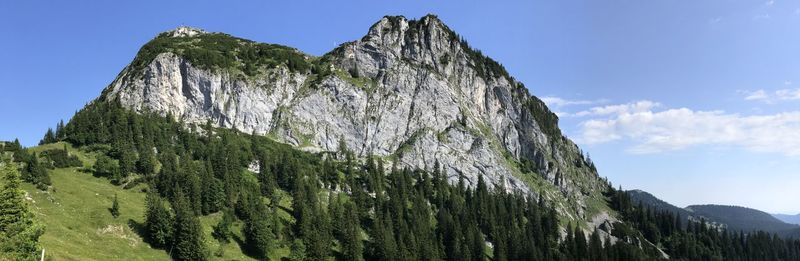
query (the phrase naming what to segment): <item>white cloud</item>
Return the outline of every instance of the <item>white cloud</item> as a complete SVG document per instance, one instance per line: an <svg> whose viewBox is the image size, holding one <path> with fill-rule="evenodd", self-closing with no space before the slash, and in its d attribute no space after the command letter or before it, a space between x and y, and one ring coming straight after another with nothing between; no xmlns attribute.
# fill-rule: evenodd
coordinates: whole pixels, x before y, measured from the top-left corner
<svg viewBox="0 0 800 261"><path fill-rule="evenodd" d="M743 99L748 100L766 100L770 97L769 96L763 89L759 89L759 90L752 92L745 92L747 96Z"/></svg>
<svg viewBox="0 0 800 261"><path fill-rule="evenodd" d="M774 0L770 0L766 2L765 1L765 5L770 6L774 5Z"/></svg>
<svg viewBox="0 0 800 261"><path fill-rule="evenodd" d="M597 116L615 114L632 113L646 111L661 105L659 103L645 100L632 103L615 105L611 105L598 107L594 107L587 110L578 112L570 115L571 116L581 117L586 116Z"/></svg>
<svg viewBox="0 0 800 261"><path fill-rule="evenodd" d="M783 100L800 100L800 88L796 89L788 89L776 90L775 95L778 99Z"/></svg>
<svg viewBox="0 0 800 261"><path fill-rule="evenodd" d="M560 107L578 105L590 105L603 103L607 102L605 99L595 100L594 101L590 100L572 100L564 99L559 97L551 96L547 96L540 99L549 107Z"/></svg>
<svg viewBox="0 0 800 261"><path fill-rule="evenodd" d="M715 17L717 18L709 19L708 23L711 24L716 24L722 21L722 18L720 17Z"/></svg>
<svg viewBox="0 0 800 261"><path fill-rule="evenodd" d="M791 101L800 100L800 88L795 89L780 89L772 92L768 92L762 89L754 91L739 91L745 95L744 99L752 101L762 101L768 103L774 103L780 101ZM792 83L788 81L784 82L785 85L789 85Z"/></svg>
<svg viewBox="0 0 800 261"><path fill-rule="evenodd" d="M651 110L656 106L652 106L647 109L631 110L617 110L612 114L599 118L587 120L580 124L580 132L575 141L586 144L597 144L620 140L630 141L634 144L627 150L632 153L654 153L684 149L695 146L729 146L740 147L751 151L779 153L787 155L800 156L800 111L782 113L771 115L763 115L745 116L717 111L695 111L687 108L671 109L657 111ZM637 103L648 102L644 101L614 106L634 108Z"/></svg>

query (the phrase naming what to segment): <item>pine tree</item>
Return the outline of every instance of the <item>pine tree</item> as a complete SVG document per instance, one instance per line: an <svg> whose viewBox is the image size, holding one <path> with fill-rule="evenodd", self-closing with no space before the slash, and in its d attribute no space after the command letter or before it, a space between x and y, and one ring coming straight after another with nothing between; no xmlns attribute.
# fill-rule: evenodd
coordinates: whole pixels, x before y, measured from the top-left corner
<svg viewBox="0 0 800 261"><path fill-rule="evenodd" d="M157 248L162 248L168 246L171 240L172 234L172 227L173 221L171 215L164 205L164 203L161 198L154 189L150 189L146 197L145 230L150 243L152 245Z"/></svg>
<svg viewBox="0 0 800 261"><path fill-rule="evenodd" d="M603 250L602 242L600 238L599 233L597 229L595 229L592 234L590 238L589 245L589 260L592 260L601 261L605 260Z"/></svg>
<svg viewBox="0 0 800 261"><path fill-rule="evenodd" d="M118 199L117 195L115 193L113 201L112 206L110 209L110 211L113 217L115 218L119 217L120 213Z"/></svg>
<svg viewBox="0 0 800 261"><path fill-rule="evenodd" d="M55 133L55 139L58 140L62 140L65 138L64 127L65 127L63 119L57 124L57 125Z"/></svg>
<svg viewBox="0 0 800 261"><path fill-rule="evenodd" d="M228 243L232 234L230 228L235 218L233 214L230 210L226 210L223 212L223 216L219 223L215 226L214 226L212 234L219 242L224 243Z"/></svg>
<svg viewBox="0 0 800 261"><path fill-rule="evenodd" d="M48 173L46 169L39 162L37 153L34 153L25 159L25 166L22 177L24 180L36 185L37 188L41 190L46 190L49 185L51 185L51 181Z"/></svg>
<svg viewBox="0 0 800 261"><path fill-rule="evenodd" d="M48 128L48 129L42 140L39 142L39 146L40 145L48 144L56 142L56 138L55 134L52 129L53 128Z"/></svg>
<svg viewBox="0 0 800 261"><path fill-rule="evenodd" d="M207 260L208 255L199 220L195 215L194 211L191 210L187 199L179 189L173 204L173 208L175 217L173 225L172 251L173 259L178 261L187 260Z"/></svg>
<svg viewBox="0 0 800 261"><path fill-rule="evenodd" d="M291 261L305 261L306 259L306 249L305 245L302 240L298 239L294 239L296 240L293 240L291 245L290 250L291 251L288 259Z"/></svg>
<svg viewBox="0 0 800 261"><path fill-rule="evenodd" d="M356 207L354 203L348 201L344 205L344 213L343 218L340 222L341 236L340 240L342 247L342 254L345 260L352 260L354 261L363 260L363 245L361 241L360 231L358 225L359 215L356 211Z"/></svg>
<svg viewBox="0 0 800 261"><path fill-rule="evenodd" d="M272 241L274 237L269 226L269 218L262 208L257 208L254 213L249 219L245 221L245 225L243 229L243 233L245 237L245 244L249 252L260 259L267 259L269 251L272 246Z"/></svg>
<svg viewBox="0 0 800 261"><path fill-rule="evenodd" d="M114 180L117 184L121 184L123 179L125 179L130 173L134 172L136 163L136 157L135 153L133 153L132 149L123 149L120 156L119 161L119 174L118 178Z"/></svg>
<svg viewBox="0 0 800 261"><path fill-rule="evenodd" d="M24 193L20 186L20 176L14 164L10 162L0 162L0 176L2 176L2 187L0 187L0 260L35 260L38 247L38 239L44 232L44 227L35 221L24 200Z"/></svg>
<svg viewBox="0 0 800 261"><path fill-rule="evenodd" d="M155 173L155 165L156 160L153 154L152 147L145 147L140 150L138 159L135 164L136 166L136 170L140 173L145 175L149 175Z"/></svg>

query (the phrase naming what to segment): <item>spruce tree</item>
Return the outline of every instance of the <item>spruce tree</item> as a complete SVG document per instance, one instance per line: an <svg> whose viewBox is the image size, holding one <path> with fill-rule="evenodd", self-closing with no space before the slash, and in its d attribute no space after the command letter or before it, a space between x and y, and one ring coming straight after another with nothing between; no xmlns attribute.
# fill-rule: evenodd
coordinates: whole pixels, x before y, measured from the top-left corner
<svg viewBox="0 0 800 261"><path fill-rule="evenodd" d="M361 241L360 230L358 225L359 215L353 202L348 201L344 205L344 213L343 218L340 222L341 236L340 240L342 247L341 251L345 260L355 260L353 261L363 260L363 245Z"/></svg>
<svg viewBox="0 0 800 261"><path fill-rule="evenodd" d="M62 140L65 138L64 127L65 127L63 119L57 124L57 125L55 133L55 139L58 140Z"/></svg>
<svg viewBox="0 0 800 261"><path fill-rule="evenodd" d="M164 205L164 202L154 189L151 188L146 197L145 228L148 240L153 247L162 248L169 245L172 235L172 225L173 223L171 215Z"/></svg>
<svg viewBox="0 0 800 261"><path fill-rule="evenodd" d="M35 221L32 214L29 210L24 199L24 193L20 186L20 177L15 165L11 162L0 162L0 176L2 176L2 187L0 187L0 260L35 260L38 248L38 239L44 232L44 227Z"/></svg>
<svg viewBox="0 0 800 261"><path fill-rule="evenodd" d="M120 213L118 199L117 195L115 193L112 205L110 209L110 211L113 217L115 218L119 217Z"/></svg>
<svg viewBox="0 0 800 261"><path fill-rule="evenodd" d="M306 249L305 245L302 240L298 239L294 239L296 240L293 240L291 245L290 250L291 251L288 259L291 261L305 261L306 259Z"/></svg>
<svg viewBox="0 0 800 261"><path fill-rule="evenodd" d="M173 204L174 216L172 246L172 253L173 259L178 261L189 260L195 261L202 260L207 260L208 255L200 223L194 212L190 208L187 198L179 190Z"/></svg>
<svg viewBox="0 0 800 261"><path fill-rule="evenodd" d="M42 140L39 142L39 146L40 145L48 144L56 142L56 138L55 134L52 129L53 128L48 128L48 129Z"/></svg>
<svg viewBox="0 0 800 261"><path fill-rule="evenodd" d="M267 259L269 251L272 246L272 241L274 237L269 226L269 218L263 213L256 213L251 219L246 221L243 229L243 233L245 237L245 244L249 252L259 259Z"/></svg>
<svg viewBox="0 0 800 261"><path fill-rule="evenodd" d="M219 223L215 226L214 226L212 234L219 242L224 243L228 243L232 234L230 228L234 221L234 216L231 210L228 210L223 211L223 216Z"/></svg>

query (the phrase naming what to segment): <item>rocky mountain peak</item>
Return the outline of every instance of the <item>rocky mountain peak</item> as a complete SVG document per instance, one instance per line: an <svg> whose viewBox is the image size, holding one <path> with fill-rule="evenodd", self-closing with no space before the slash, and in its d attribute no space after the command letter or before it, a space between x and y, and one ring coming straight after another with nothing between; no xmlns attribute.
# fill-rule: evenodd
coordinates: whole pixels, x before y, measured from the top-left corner
<svg viewBox="0 0 800 261"><path fill-rule="evenodd" d="M473 48L436 16L429 14L417 20L406 18L402 16L386 16L371 26L367 34L359 40L343 44L328 54L336 57L339 66L363 76L373 78L379 75L382 69L390 68L400 63L409 64L427 70L433 70L440 74L447 76L460 73L464 70L470 68L476 71L479 77L489 80L489 78L502 78L509 83L516 84L501 64L485 56L478 50ZM370 67L358 67L359 63Z"/></svg>
<svg viewBox="0 0 800 261"><path fill-rule="evenodd" d="M512 78L500 64L472 48L446 25L432 14L417 20L410 20L400 16L388 16L375 23L361 39L343 44L322 57L309 57L289 47L254 42L219 33L211 33L189 28L177 29L168 33L173 37L158 37L143 47L133 62L104 93L105 100L118 100L120 104L135 111L154 112L175 117L188 124L211 123L215 126L264 135L309 151L338 151L344 146L360 157L374 155L400 167L430 169L438 165L452 182L462 180L468 185L474 185L480 177L499 188L537 194L564 202L558 210L574 219L585 218L587 201L604 191L606 185L576 145L561 135L555 115L520 83ZM186 41L191 34L200 41Z"/></svg>
<svg viewBox="0 0 800 261"><path fill-rule="evenodd" d="M207 34L208 32L202 29L186 26L180 26L175 29L165 32L164 35L171 37L191 37L196 36L202 34Z"/></svg>

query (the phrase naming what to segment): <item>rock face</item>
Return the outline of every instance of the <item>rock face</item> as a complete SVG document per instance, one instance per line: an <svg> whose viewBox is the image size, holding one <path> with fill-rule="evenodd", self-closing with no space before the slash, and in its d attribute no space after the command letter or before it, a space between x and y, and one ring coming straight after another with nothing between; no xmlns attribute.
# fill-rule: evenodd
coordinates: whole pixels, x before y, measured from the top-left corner
<svg viewBox="0 0 800 261"><path fill-rule="evenodd" d="M151 111L173 116L189 124L211 123L216 126L265 135L310 151L336 151L342 144L360 156L377 155L397 165L432 169L437 161L453 182L462 178L468 184L474 184L481 174L487 181L506 189L543 195L556 201L558 210L572 219L587 219L588 201L595 200L608 183L598 177L592 163L584 158L579 148L558 131L557 118L519 82L510 77L500 65L472 49L436 17L430 15L418 20L408 20L402 17L386 17L377 22L361 40L345 43L322 57L302 56L314 68L307 70L293 70L288 62L276 66L260 68L252 76L234 68L199 66L178 49L167 49L140 66L129 65L108 88L100 99L107 101L115 100L134 111ZM158 36L195 44L199 36L212 34L189 28L180 28ZM238 63L248 62L237 58Z"/></svg>

